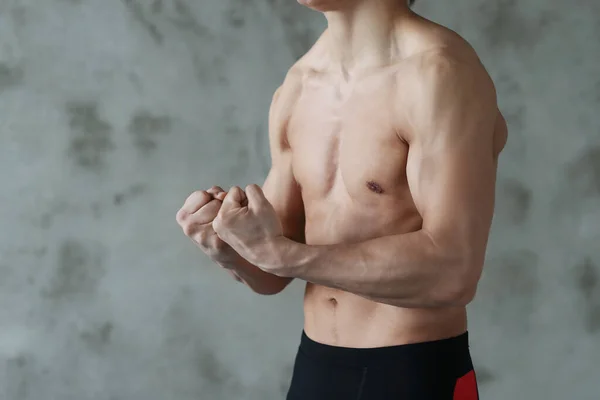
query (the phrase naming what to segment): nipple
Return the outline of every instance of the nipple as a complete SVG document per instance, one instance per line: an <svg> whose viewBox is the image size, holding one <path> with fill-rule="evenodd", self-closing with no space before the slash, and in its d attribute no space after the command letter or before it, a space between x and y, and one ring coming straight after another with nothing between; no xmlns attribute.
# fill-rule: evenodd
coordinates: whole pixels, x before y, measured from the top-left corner
<svg viewBox="0 0 600 400"><path fill-rule="evenodd" d="M384 192L383 188L377 183L373 181L368 181L366 184L369 190L373 191L374 193L381 194Z"/></svg>

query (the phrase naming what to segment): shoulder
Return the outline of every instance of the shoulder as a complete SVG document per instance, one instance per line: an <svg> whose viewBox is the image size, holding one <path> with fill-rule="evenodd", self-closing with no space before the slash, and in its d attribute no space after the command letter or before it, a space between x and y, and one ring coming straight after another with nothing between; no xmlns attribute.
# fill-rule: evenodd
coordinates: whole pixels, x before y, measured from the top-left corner
<svg viewBox="0 0 600 400"><path fill-rule="evenodd" d="M276 91L274 95L274 102L283 106L288 106L296 101L300 95L306 81L312 77L318 75L323 66L327 53L323 43L324 33L307 53L293 64L288 71L282 84Z"/></svg>
<svg viewBox="0 0 600 400"><path fill-rule="evenodd" d="M269 135L273 144L277 143L279 148L288 148L287 133L287 126L299 98L302 92L303 83L306 73L301 65L295 64L288 72L282 84L274 92L269 112Z"/></svg>
<svg viewBox="0 0 600 400"><path fill-rule="evenodd" d="M400 93L397 98L397 108L401 126L412 128L402 130L408 140L417 133L419 137L426 137L428 132L436 135L444 131L466 131L469 126L489 127L493 128L499 113L495 86L489 74L473 48L465 41L457 35L446 36L408 58L403 68L399 69L397 77L397 87L405 88L410 97Z"/></svg>
<svg viewBox="0 0 600 400"><path fill-rule="evenodd" d="M323 53L322 38L320 38L310 50L289 69L282 84L278 87L273 96L271 107L271 111L274 116L284 120L290 117L294 107L301 95L305 85L310 79L319 75L323 58Z"/></svg>
<svg viewBox="0 0 600 400"><path fill-rule="evenodd" d="M300 95L302 88L302 83L304 74L302 70L298 65L294 65L287 73L283 83L275 90L272 101L272 108L276 110L283 111L283 109L289 108Z"/></svg>
<svg viewBox="0 0 600 400"><path fill-rule="evenodd" d="M404 76L409 76L414 89L425 96L436 95L430 100L434 100L446 92L452 92L456 96L460 95L477 97L482 101L495 103L496 97L496 92L494 84L488 72L473 47L463 38L455 32L451 30L433 23L428 23L426 28L416 31L414 41L415 45L410 56L405 60L407 69L403 69ZM398 79L403 79L402 74L398 74Z"/></svg>
<svg viewBox="0 0 600 400"><path fill-rule="evenodd" d="M402 105L409 108L414 117L420 115L424 118L431 118L431 113L470 112L476 112L495 117L498 111L496 88L490 76L475 52L469 46L453 43L452 45L433 47L411 57L397 77L397 86L406 88L413 95L408 103L402 100Z"/></svg>
<svg viewBox="0 0 600 400"><path fill-rule="evenodd" d="M493 81L479 60L472 54L458 52L450 48L442 48L429 51L419 56L415 61L413 75L413 91L416 95L413 115L428 120L435 118L441 121L467 113L474 117L490 120L495 119L498 113L497 95Z"/></svg>
<svg viewBox="0 0 600 400"><path fill-rule="evenodd" d="M290 118L294 107L302 91L304 73L301 68L295 65L287 73L283 83L274 91L269 114L271 122L279 122L283 123Z"/></svg>

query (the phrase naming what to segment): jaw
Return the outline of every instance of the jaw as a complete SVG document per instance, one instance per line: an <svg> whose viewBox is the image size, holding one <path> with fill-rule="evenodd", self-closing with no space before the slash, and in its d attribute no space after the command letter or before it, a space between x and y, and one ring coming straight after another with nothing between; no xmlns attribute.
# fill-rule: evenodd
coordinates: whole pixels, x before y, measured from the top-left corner
<svg viewBox="0 0 600 400"><path fill-rule="evenodd" d="M330 12L343 12L345 11L350 12L354 9L362 8L363 5L367 6L370 1L376 1L374 0L297 0L298 3L306 7L323 13ZM381 2L380 6L387 7L397 7L404 2L406 7L408 4L408 0L375 0Z"/></svg>
<svg viewBox="0 0 600 400"><path fill-rule="evenodd" d="M357 0L297 0L299 4L319 12L341 11L351 7Z"/></svg>

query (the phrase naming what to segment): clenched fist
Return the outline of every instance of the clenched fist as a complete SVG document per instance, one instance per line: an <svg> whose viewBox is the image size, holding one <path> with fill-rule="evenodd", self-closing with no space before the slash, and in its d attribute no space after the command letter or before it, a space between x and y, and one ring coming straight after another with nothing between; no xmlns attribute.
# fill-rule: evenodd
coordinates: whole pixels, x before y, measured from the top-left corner
<svg viewBox="0 0 600 400"><path fill-rule="evenodd" d="M249 185L244 193L239 187L234 187L228 192L212 225L218 237L227 243L242 257L262 269L267 265L273 264L277 240L283 236L283 230L282 225L272 205L266 198L260 187L256 185Z"/></svg>
<svg viewBox="0 0 600 400"><path fill-rule="evenodd" d="M236 254L234 250L218 236L213 228L213 222L221 209L222 203L227 194L222 188L215 186L206 191L197 191L193 193L188 197L183 206L178 212L176 218L177 222L183 229L185 235L192 239L198 247L214 261L220 263L225 263L231 260Z"/></svg>

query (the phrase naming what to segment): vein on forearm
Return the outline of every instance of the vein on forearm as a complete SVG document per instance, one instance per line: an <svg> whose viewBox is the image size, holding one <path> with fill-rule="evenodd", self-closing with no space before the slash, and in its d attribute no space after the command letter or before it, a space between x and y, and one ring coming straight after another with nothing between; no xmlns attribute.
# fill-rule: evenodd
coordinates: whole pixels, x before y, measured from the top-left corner
<svg viewBox="0 0 600 400"><path fill-rule="evenodd" d="M305 246L290 242L288 253L295 261L296 267L291 268L293 276L317 284L343 290L377 301L405 307L417 307L438 306L451 303L460 293L467 268L466 261L458 250L454 254L435 244L431 237L422 230L406 234L386 236L356 244L346 244L323 246Z"/></svg>

